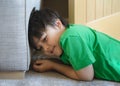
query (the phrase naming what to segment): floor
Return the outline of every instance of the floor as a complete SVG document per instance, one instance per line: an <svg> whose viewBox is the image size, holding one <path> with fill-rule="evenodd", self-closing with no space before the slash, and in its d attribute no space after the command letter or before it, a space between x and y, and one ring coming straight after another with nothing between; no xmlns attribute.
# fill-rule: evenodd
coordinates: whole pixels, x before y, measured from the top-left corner
<svg viewBox="0 0 120 86"><path fill-rule="evenodd" d="M96 79L90 82L80 81L73 80L66 77L60 74L53 72L39 73L32 71L28 71L26 74L25 78L21 80L0 80L0 86L120 86L120 83L107 81L100 80L96 80Z"/></svg>

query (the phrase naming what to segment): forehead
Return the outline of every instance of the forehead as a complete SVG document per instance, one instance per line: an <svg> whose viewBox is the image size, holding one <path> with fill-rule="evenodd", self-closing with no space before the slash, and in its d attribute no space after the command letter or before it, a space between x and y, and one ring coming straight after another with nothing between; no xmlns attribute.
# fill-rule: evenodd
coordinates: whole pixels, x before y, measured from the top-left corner
<svg viewBox="0 0 120 86"><path fill-rule="evenodd" d="M47 35L44 31L41 36L40 37L40 38L33 36L34 45L35 44L36 44L44 39Z"/></svg>

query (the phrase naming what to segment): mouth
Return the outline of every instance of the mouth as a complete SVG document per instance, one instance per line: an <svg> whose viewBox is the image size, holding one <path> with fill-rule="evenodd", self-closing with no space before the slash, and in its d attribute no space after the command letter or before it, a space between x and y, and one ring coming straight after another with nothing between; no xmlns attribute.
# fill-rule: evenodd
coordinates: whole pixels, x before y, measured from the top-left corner
<svg viewBox="0 0 120 86"><path fill-rule="evenodd" d="M54 45L51 51L51 54L55 53L54 52L55 47Z"/></svg>

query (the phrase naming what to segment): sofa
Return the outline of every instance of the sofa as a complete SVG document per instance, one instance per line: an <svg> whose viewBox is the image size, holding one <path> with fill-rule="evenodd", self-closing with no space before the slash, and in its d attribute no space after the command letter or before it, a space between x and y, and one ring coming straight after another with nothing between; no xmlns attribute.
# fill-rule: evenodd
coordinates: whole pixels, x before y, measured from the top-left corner
<svg viewBox="0 0 120 86"><path fill-rule="evenodd" d="M116 12L118 13L115 13L109 16L98 19L91 22L88 22L86 25L90 27L95 29L96 30L107 34L108 35L109 35L114 38L118 40L120 40L120 12Z"/></svg>
<svg viewBox="0 0 120 86"><path fill-rule="evenodd" d="M36 9L40 9L40 4L41 0L0 0L0 78L3 79L8 78L12 79L19 78L24 78L25 74L26 71L29 70L30 60L31 59L30 50L28 42L28 27L30 14L34 6Z"/></svg>

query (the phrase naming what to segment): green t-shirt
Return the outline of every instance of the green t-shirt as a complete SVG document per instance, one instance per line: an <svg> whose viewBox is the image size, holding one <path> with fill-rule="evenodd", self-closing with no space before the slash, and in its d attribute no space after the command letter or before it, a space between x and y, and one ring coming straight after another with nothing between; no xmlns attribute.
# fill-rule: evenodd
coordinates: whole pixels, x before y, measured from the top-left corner
<svg viewBox="0 0 120 86"><path fill-rule="evenodd" d="M60 38L60 44L63 50L63 52L60 58L65 64L68 64L72 66L75 71L76 69L76 71L88 66L88 65L92 64L94 69L94 75L96 78L108 80L120 81L120 41L117 40L105 34L94 30L89 27L81 25L78 25L72 24L68 26L65 31Z"/></svg>

